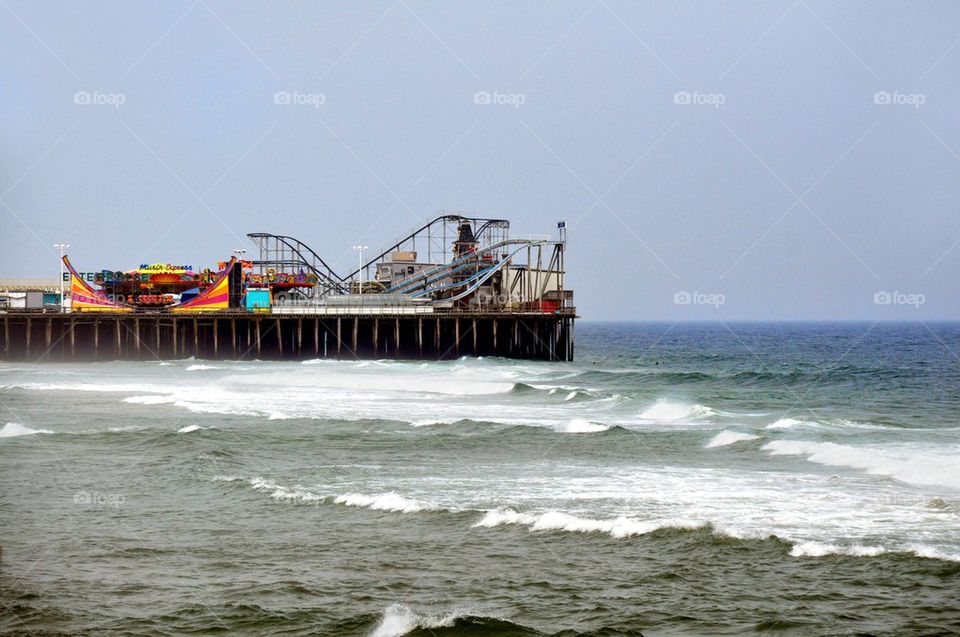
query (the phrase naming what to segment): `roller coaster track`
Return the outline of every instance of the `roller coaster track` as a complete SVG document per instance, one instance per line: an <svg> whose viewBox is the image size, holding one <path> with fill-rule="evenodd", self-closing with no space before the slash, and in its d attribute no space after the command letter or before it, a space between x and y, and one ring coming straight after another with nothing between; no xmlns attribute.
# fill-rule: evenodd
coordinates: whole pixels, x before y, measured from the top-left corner
<svg viewBox="0 0 960 637"><path fill-rule="evenodd" d="M263 268L273 267L280 270L301 269L311 272L319 278L319 284L312 294L314 298L350 293L350 281L358 278L359 274L387 258L393 252L411 242L414 247L417 239L430 241L440 239L446 244L456 238L456 230L447 228L444 224L458 224L467 221L471 223L475 240L479 242L486 238L493 243L472 253L437 266L392 286L386 293L408 294L418 298L438 292L466 287L464 291L453 297L454 301L470 293L502 267L522 248L545 244L538 240L520 239L496 241L498 229L504 238L509 230L509 221L505 219L494 219L448 214L438 216L379 252L359 268L344 276L339 275L309 246L293 237L268 233L251 233L247 235L260 251L260 259L253 261L254 265ZM479 257L503 248L516 247L510 254L493 266L480 269L462 281L453 282L451 276L466 269L477 267Z"/></svg>
<svg viewBox="0 0 960 637"><path fill-rule="evenodd" d="M357 277L359 273L375 265L384 259L391 253L399 249L408 242L414 241L418 238L423 239L425 234L429 237L433 228L448 223L459 223L463 221L469 221L473 227L474 237L480 242L484 235L494 229L509 230L510 220L460 216L462 215L447 214L439 216L413 231L372 257L361 267L347 274L343 279L347 280ZM447 237L451 241L457 238L452 234Z"/></svg>
<svg viewBox="0 0 960 637"><path fill-rule="evenodd" d="M253 261L256 266L282 268L290 266L304 268L317 276L320 283L321 293L313 296L326 296L330 294L343 294L349 291L348 279L340 276L311 248L296 238L283 235L276 235L268 233L248 233L248 237L259 248L261 259Z"/></svg>

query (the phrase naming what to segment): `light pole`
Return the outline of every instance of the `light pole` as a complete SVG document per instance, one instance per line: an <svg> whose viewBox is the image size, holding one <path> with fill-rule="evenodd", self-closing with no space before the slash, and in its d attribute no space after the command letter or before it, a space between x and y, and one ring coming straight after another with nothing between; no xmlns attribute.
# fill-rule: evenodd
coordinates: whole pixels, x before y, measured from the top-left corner
<svg viewBox="0 0 960 637"><path fill-rule="evenodd" d="M233 252L238 255L238 260L243 260L243 256L246 252L246 249L238 248L240 249L234 249Z"/></svg>
<svg viewBox="0 0 960 637"><path fill-rule="evenodd" d="M60 289L60 313L65 313L64 288L63 279L64 271L64 267L63 259L65 252L71 245L63 243L57 243L52 247L59 249L60 253L60 261L59 259L60 269L59 285Z"/></svg>
<svg viewBox="0 0 960 637"><path fill-rule="evenodd" d="M368 248L368 246L360 245L356 245L352 248L358 252L358 266L359 288L359 294L362 295L363 283L363 254Z"/></svg>

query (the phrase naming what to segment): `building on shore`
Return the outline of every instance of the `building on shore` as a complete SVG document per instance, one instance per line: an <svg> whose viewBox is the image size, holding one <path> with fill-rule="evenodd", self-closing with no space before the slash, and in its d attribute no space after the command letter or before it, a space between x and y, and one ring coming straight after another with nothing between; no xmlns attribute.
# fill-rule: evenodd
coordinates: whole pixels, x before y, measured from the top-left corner
<svg viewBox="0 0 960 637"><path fill-rule="evenodd" d="M57 279L31 278L0 278L0 310L45 310L59 310L61 301L60 296L61 288Z"/></svg>

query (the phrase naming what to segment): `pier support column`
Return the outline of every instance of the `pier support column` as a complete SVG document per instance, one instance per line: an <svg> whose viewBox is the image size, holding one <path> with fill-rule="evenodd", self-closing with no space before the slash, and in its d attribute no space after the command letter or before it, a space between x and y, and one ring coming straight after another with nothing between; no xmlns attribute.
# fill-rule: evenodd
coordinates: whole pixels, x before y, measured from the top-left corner
<svg viewBox="0 0 960 637"><path fill-rule="evenodd" d="M423 321L422 317L418 317L417 322L417 341L418 357L421 358L423 357Z"/></svg>
<svg viewBox="0 0 960 637"><path fill-rule="evenodd" d="M70 346L71 358L75 357L75 317L71 316L70 321L69 329L70 335ZM9 350L9 343L8 345L8 352Z"/></svg>
<svg viewBox="0 0 960 637"><path fill-rule="evenodd" d="M260 358L261 352L261 321L258 317L255 321L255 337L256 345L257 357Z"/></svg>
<svg viewBox="0 0 960 637"><path fill-rule="evenodd" d="M134 343L136 355L139 361L140 355L140 321L139 317L134 317Z"/></svg>
<svg viewBox="0 0 960 637"><path fill-rule="evenodd" d="M177 319L174 317L171 322L172 326L172 331L171 336L173 355L174 359L178 357L178 351L186 352L186 346L185 342L186 334L186 329L178 330ZM159 332L159 317L158 320L158 334Z"/></svg>
<svg viewBox="0 0 960 637"><path fill-rule="evenodd" d="M161 344L161 330L159 317L154 317L153 319L155 327L155 343L156 345L155 354L158 358L162 357Z"/></svg>
<svg viewBox="0 0 960 637"><path fill-rule="evenodd" d="M373 352L375 356L378 354L378 345L379 319L374 317L373 322L373 329L372 333L373 339Z"/></svg>
<svg viewBox="0 0 960 637"><path fill-rule="evenodd" d="M477 351L478 341L477 322L476 318L473 318L471 327L473 335L473 355L477 356L478 352Z"/></svg>
<svg viewBox="0 0 960 637"><path fill-rule="evenodd" d="M497 334L497 319L493 317L492 322L492 341L493 355L498 355Z"/></svg>
<svg viewBox="0 0 960 637"><path fill-rule="evenodd" d="M340 358L342 349L342 340L341 317L338 316L336 325L337 333L337 357Z"/></svg>
<svg viewBox="0 0 960 637"><path fill-rule="evenodd" d="M454 346L456 356L459 357L460 351L460 324L459 317L456 317L455 320L455 348Z"/></svg>
<svg viewBox="0 0 960 637"><path fill-rule="evenodd" d="M48 317L46 322L45 331L45 356L49 358L50 354L50 350L52 342L52 319Z"/></svg>
<svg viewBox="0 0 960 637"><path fill-rule="evenodd" d="M279 352L282 357L283 351L283 343L282 326L280 318L275 319L275 328L277 333L277 337Z"/></svg>
<svg viewBox="0 0 960 637"><path fill-rule="evenodd" d="M121 334L121 320L118 316L114 321L115 350L116 356L118 360L122 359Z"/></svg>
<svg viewBox="0 0 960 637"><path fill-rule="evenodd" d="M354 357L357 357L358 333L359 327L359 321L358 317L355 317L354 320L352 336L352 348Z"/></svg>
<svg viewBox="0 0 960 637"><path fill-rule="evenodd" d="M9 327L9 317L4 315L4 339L5 347L4 352L7 359L11 358L10 346Z"/></svg>
<svg viewBox="0 0 960 637"><path fill-rule="evenodd" d="M32 324L32 320L28 315L26 322L26 354L28 359L29 359L31 352Z"/></svg>
<svg viewBox="0 0 960 637"><path fill-rule="evenodd" d="M198 319L194 317L192 325L193 333L194 348L193 353L194 357L199 357L199 344L198 323Z"/></svg>
<svg viewBox="0 0 960 637"><path fill-rule="evenodd" d="M298 316L296 327L296 355L299 357L302 353L302 318Z"/></svg>
<svg viewBox="0 0 960 637"><path fill-rule="evenodd" d="M319 357L319 318L315 317L314 322L314 352L315 356ZM327 330L325 325L324 335L326 344L326 334ZM326 346L324 349L324 357L326 357Z"/></svg>
<svg viewBox="0 0 960 637"><path fill-rule="evenodd" d="M237 341L236 322L236 318L231 318L231 333L232 355L236 359L238 346Z"/></svg>
<svg viewBox="0 0 960 637"><path fill-rule="evenodd" d="M395 345L395 357L400 359L400 320L398 317L395 321L394 335Z"/></svg>
<svg viewBox="0 0 960 637"><path fill-rule="evenodd" d="M213 322L213 338L214 358L218 360L218 319L214 317Z"/></svg>

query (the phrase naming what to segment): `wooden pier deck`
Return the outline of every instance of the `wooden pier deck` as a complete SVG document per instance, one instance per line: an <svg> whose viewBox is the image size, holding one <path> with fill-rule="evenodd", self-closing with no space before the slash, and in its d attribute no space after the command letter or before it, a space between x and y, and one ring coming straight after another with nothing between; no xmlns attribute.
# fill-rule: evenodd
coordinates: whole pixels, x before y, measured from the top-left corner
<svg viewBox="0 0 960 637"><path fill-rule="evenodd" d="M457 311L422 314L385 310L372 315L359 309L355 314L343 307L335 313L253 313L242 311L225 311L191 316L166 313L57 313L46 311L12 311L0 315L0 361L75 361L146 360L190 358L221 360L278 359L400 359L439 360L470 356L489 356L556 361L574 360L574 313L567 311L559 314Z"/></svg>

